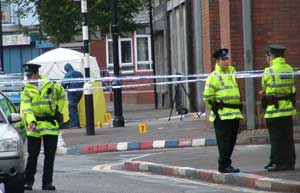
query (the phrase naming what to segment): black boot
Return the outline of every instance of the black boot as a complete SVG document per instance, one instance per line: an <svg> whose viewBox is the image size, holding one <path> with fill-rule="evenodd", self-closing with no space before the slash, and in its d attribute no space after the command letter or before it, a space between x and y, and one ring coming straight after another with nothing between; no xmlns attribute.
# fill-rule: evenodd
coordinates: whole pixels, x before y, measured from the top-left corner
<svg viewBox="0 0 300 193"><path fill-rule="evenodd" d="M268 168L267 170L270 172L282 171L291 170L289 167L290 166L284 165L273 165L273 166Z"/></svg>
<svg viewBox="0 0 300 193"><path fill-rule="evenodd" d="M273 167L274 166L274 162L270 161L269 163L264 166L264 169L268 169L269 167Z"/></svg>
<svg viewBox="0 0 300 193"><path fill-rule="evenodd" d="M293 165L288 165L288 169L286 170L295 170L295 166Z"/></svg>
<svg viewBox="0 0 300 193"><path fill-rule="evenodd" d="M219 169L219 172L222 173L238 173L241 171L237 168L235 168L231 166L229 166L223 169Z"/></svg>
<svg viewBox="0 0 300 193"><path fill-rule="evenodd" d="M47 190L52 191L56 190L55 186L51 184L45 184L42 186L42 190Z"/></svg>

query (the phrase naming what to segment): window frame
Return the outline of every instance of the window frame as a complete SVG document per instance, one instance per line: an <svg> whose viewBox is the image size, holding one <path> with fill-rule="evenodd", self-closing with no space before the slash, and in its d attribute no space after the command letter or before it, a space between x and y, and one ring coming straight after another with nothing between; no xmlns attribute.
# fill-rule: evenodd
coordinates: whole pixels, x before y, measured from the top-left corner
<svg viewBox="0 0 300 193"><path fill-rule="evenodd" d="M151 49L151 35L143 34L137 34L136 32L134 33L135 39L135 68L136 72L152 72L153 70L152 50ZM148 60L146 61L138 61L138 55L137 48L138 50L137 41L138 38L147 38L148 42ZM150 69L139 69L138 66L139 64L143 65L147 64L150 65Z"/></svg>
<svg viewBox="0 0 300 193"><path fill-rule="evenodd" d="M120 70L121 74L129 74L134 73L135 68L134 67L133 46L132 39L133 38L129 37L124 38L119 36L118 40L119 52L119 60ZM129 63L123 63L122 60L121 43L127 41L131 42L130 43L131 55L131 62ZM114 67L113 63L109 63L109 46L108 48L109 42L112 42L112 38L109 38L107 34L106 36L106 60L107 66L109 73L113 73L113 67ZM123 70L122 67L128 67L126 66L132 67L132 70ZM109 69L112 67L112 70ZM112 51L113 53L113 50Z"/></svg>

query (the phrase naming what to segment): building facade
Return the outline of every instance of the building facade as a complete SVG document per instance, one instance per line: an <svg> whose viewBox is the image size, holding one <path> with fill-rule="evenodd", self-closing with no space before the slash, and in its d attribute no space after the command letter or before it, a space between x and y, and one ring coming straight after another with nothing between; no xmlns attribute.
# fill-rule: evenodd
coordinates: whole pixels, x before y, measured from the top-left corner
<svg viewBox="0 0 300 193"><path fill-rule="evenodd" d="M2 35L3 43L2 41L3 55L3 67L5 73L19 73L24 71L22 65L28 61L53 48L53 44L47 41L40 40L36 37L39 33L39 28L37 16L29 15L25 18L19 19L16 14L17 6L8 2L4 0L5 1L1 1L2 19ZM29 32L26 35L20 26L25 26Z"/></svg>
<svg viewBox="0 0 300 193"><path fill-rule="evenodd" d="M257 0L248 1L242 0L155 0L157 6L154 11L155 48L156 52L163 49L160 53L164 53L164 55L156 55L156 61L164 61L160 63L165 67L156 66L159 73L161 69L168 69L169 74L175 74L177 71L184 74L203 73L208 73L214 70L215 62L212 57L212 54L216 49L225 47L230 49L230 55L232 63L238 71L251 70L263 70L267 65L264 54L264 48L269 44L276 43L286 45L288 48L286 54L287 61L295 67L299 67L299 54L300 48L298 45L300 41L300 15L297 13L300 6L297 0L276 1L270 0L261 1ZM260 97L257 92L261 87L261 78L253 79L239 79L240 84L245 116L244 124L250 129L263 126L263 114L260 107ZM197 106L201 112L205 109L202 101L203 81L200 81L195 84L189 84L189 94L194 100L192 104L186 99L186 106L191 110L191 106Z"/></svg>
<svg viewBox="0 0 300 193"><path fill-rule="evenodd" d="M153 75L153 65L151 49L151 36L149 24L149 13L147 9L138 15L134 20L139 26L134 32L120 33L118 40L119 53L120 73L121 76L134 76ZM138 80L122 81L122 85L132 85L132 88L126 88L122 90L123 103L144 104L154 104L154 87L149 85L153 83L153 79L148 80ZM91 54L97 57L102 77L114 76L113 51L113 47L111 34L102 34L101 39L91 42ZM105 95L108 101L113 101L113 94L112 90L106 90ZM141 87L138 84L149 84ZM109 86L111 83L107 83Z"/></svg>

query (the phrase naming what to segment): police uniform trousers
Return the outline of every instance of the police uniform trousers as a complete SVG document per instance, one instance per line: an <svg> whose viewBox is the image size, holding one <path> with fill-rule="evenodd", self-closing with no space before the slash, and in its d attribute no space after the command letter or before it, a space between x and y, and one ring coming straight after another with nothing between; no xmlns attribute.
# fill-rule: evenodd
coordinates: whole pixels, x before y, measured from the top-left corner
<svg viewBox="0 0 300 193"><path fill-rule="evenodd" d="M219 166L218 170L222 170L230 166L231 166L232 160L231 162L231 157L234 147L235 146L238 133L239 123L240 119L220 120L219 116L218 115L214 121L214 124L215 132L217 143L219 154L218 164Z"/></svg>
<svg viewBox="0 0 300 193"><path fill-rule="evenodd" d="M82 99L82 91L78 91L80 92L68 92L68 98L69 106L68 104L69 114L71 118L70 121L70 126L73 127L80 127L80 123L78 111L78 102L79 104L81 97Z"/></svg>
<svg viewBox="0 0 300 193"><path fill-rule="evenodd" d="M43 173L42 180L43 185L48 184L52 184L53 171L55 156L58 140L58 136L54 135L45 135L40 138L28 136L27 141L27 147L28 155L26 167L25 172L25 183L28 184L33 184L34 182L34 176L37 170L37 163L39 154L40 152L42 139L43 141L45 158L44 159Z"/></svg>
<svg viewBox="0 0 300 193"><path fill-rule="evenodd" d="M280 166L284 165L285 166L294 166L296 158L294 141L293 130L293 120L292 116L284 116L286 117L267 118L266 121L266 125L268 129L269 133L271 148L271 157L270 155L271 162L275 163L275 165Z"/></svg>

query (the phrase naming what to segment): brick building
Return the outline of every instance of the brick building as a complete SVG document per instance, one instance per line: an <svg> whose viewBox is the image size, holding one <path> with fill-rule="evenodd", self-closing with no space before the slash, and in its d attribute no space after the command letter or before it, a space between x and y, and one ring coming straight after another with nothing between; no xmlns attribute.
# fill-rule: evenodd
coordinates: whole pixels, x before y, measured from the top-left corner
<svg viewBox="0 0 300 193"><path fill-rule="evenodd" d="M263 51L265 46L272 43L285 44L288 48L286 55L287 61L295 67L299 67L300 37L300 15L298 12L300 5L297 0L250 0L173 0L155 0L156 7L154 11L155 40L155 49L158 50L164 49L164 55L156 55L156 61L163 61L158 65L156 70L158 73L163 69L170 74L174 74L174 69L184 74L205 73L209 73L214 69L215 63L211 56L214 51L221 47L226 47L230 49L231 61L238 71L249 70L263 70L267 65ZM244 105L245 123L249 129L254 128L261 127L263 123L262 114L260 110L258 92L261 88L261 78L253 79L239 79L242 97ZM192 102L203 111L204 107L202 100L203 81L196 84L190 84L187 86L190 94L194 100ZM170 98L172 98L172 88L169 88ZM184 99L187 106L191 106L188 100ZM178 57L178 52L184 59ZM159 65L164 65L164 68Z"/></svg>
<svg viewBox="0 0 300 193"><path fill-rule="evenodd" d="M121 33L118 40L119 52L120 74L123 76L134 76L151 75L153 74L151 48L151 39L149 23L149 16L148 9L139 13L134 19L135 23L140 25L134 32ZM111 34L102 34L101 38L91 42L90 46L91 54L96 57L99 65L102 77L110 76L114 76L113 67L113 47ZM154 104L154 90L152 86L144 86L142 87L128 88L122 89L122 93L123 103L140 104ZM139 84L152 83L154 80L131 80L122 82L123 85L134 85ZM113 100L113 92L110 90L106 90L105 95L108 102Z"/></svg>

